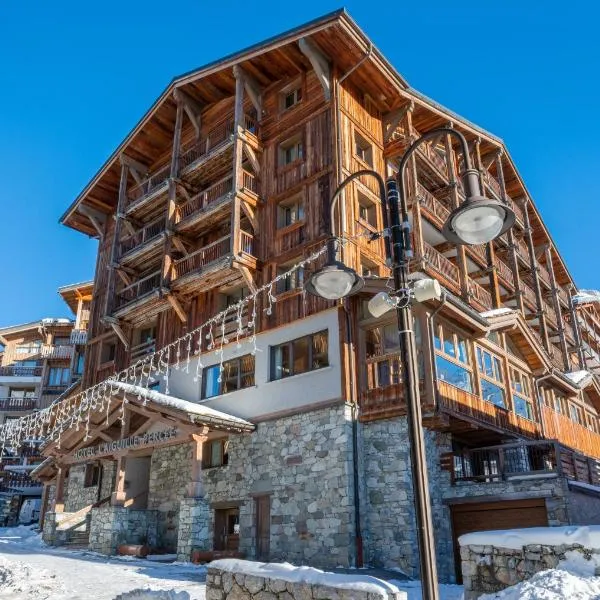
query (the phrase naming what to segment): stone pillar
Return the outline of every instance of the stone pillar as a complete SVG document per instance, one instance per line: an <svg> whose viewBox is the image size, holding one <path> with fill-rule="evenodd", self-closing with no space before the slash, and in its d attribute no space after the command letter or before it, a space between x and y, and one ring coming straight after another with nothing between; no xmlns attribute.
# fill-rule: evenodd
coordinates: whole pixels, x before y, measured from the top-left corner
<svg viewBox="0 0 600 600"><path fill-rule="evenodd" d="M177 561L190 561L191 557L191 553L194 548L198 548L208 550L212 549L212 541L209 540L209 525L211 513L210 507L204 498L184 498L180 503L177 554Z"/></svg>

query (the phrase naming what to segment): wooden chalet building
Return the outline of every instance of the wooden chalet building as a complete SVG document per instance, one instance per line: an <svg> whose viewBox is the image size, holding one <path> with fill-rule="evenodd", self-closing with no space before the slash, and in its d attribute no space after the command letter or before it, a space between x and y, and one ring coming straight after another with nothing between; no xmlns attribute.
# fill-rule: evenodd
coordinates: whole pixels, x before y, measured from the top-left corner
<svg viewBox="0 0 600 600"><path fill-rule="evenodd" d="M412 274L437 278L446 291L443 301L415 306L424 418L428 441L431 490L441 578L450 581L455 575L453 552L456 536L474 529L599 521L599 508L600 315L592 305L577 305L575 283L502 141L412 89L343 10L174 79L64 214L62 223L99 240L83 386L93 385L185 334L321 247L329 235L328 200L339 182L358 169L371 168L390 175L410 142L434 127L452 125L466 136L486 194L509 204L518 216L513 228L493 243L479 247L455 247L444 240L440 229L450 211L464 200L455 140L443 136L421 147L409 164L408 185L415 251ZM191 550L241 552L247 557L330 566L360 564L401 568L414 576L417 564L404 404L394 315L377 320L369 317L365 303L389 281L381 239L372 241L369 234L384 228L374 182L366 179L349 187L334 227L348 237L342 259L368 279L362 293L338 304L306 296L301 285L309 269L277 282L271 311L259 306L256 355L232 341L225 348L224 376L217 378L218 358L203 345L201 382L194 379L197 355L187 369L172 369L168 391L161 379L153 393L124 388L129 416L118 426L116 412L96 417L91 441L76 432L45 449L49 459L38 472L48 487L47 539L68 541L74 530L95 549L114 553L117 544L144 541L189 560ZM227 333L248 335L248 313L227 325ZM165 439L167 427L178 432Z"/></svg>

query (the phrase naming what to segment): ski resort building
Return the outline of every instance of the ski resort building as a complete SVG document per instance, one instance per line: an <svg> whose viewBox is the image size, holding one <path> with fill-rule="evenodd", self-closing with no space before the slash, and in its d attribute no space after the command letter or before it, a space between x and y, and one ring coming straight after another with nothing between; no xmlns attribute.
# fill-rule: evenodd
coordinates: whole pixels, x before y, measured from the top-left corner
<svg viewBox="0 0 600 600"><path fill-rule="evenodd" d="M85 423L44 444L45 460L35 472L46 488L45 539L52 543L78 543L108 554L123 544L145 544L185 560L226 554L328 567L362 565L393 567L415 576L418 566L403 381L394 312L375 320L365 308L369 299L389 285L382 238L377 235L384 227L377 187L365 177L348 187L333 224L327 211L332 193L344 178L362 168L392 175L409 143L430 129L450 125L466 135L485 195L509 204L516 214L515 226L487 246L453 246L440 231L450 211L462 202L461 159L453 139L444 134L421 146L410 163L407 181L414 243L413 276L436 278L446 291L441 299L414 305L421 395L440 577L447 582L456 579L457 536L473 530L600 521L600 382L600 316L593 302L580 305L575 282L502 140L412 89L345 12L341 10L174 79L62 216L63 224L99 240L82 387L111 392L109 401L91 412ZM322 250L332 228L347 239L341 250L344 263L362 273L367 283L360 293L337 303L306 294L303 282L323 260ZM107 379L126 369L127 378ZM278 277L304 261L291 275ZM210 323L223 310L226 317Z"/></svg>

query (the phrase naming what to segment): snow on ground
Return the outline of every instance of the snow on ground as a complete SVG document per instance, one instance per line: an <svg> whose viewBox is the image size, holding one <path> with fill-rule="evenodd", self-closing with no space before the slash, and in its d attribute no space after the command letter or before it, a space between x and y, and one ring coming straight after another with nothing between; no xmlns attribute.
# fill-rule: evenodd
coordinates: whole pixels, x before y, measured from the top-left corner
<svg viewBox="0 0 600 600"><path fill-rule="evenodd" d="M134 590L172 591L169 600L205 600L205 568L189 564L163 564L132 558L110 558L90 552L45 547L40 538L31 528L21 526L12 528L0 528L0 599L8 600L113 600L118 596ZM151 598L149 594L135 596L127 594L121 598ZM153 594L156 600L167 600L168 595Z"/></svg>

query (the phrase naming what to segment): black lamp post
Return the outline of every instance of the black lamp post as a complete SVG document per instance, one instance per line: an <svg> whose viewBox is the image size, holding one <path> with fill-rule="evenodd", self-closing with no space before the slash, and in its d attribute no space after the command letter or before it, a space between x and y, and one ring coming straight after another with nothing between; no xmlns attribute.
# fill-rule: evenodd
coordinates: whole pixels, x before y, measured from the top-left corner
<svg viewBox="0 0 600 600"><path fill-rule="evenodd" d="M409 284L409 261L412 256L410 229L403 177L404 169L411 155L423 142L444 133L458 137L465 162L464 185L466 200L451 213L443 228L443 233L447 240L456 244L482 244L496 238L513 225L515 216L511 209L503 203L481 196L478 171L472 168L466 140L461 133L451 128L438 128L425 134L411 144L400 161L397 178L388 180L387 187L382 177L374 170L362 170L352 174L339 185L330 201L331 223L333 228L333 215L336 202L343 189L355 179L365 175L374 177L378 181L383 214L386 255L393 272L395 299L389 306L396 307L402 371L407 409L408 433L421 571L423 600L435 600L439 599L434 536L430 502L424 434L422 424L417 358ZM307 292L329 299L340 299L359 291L364 285L362 278L352 269L335 259L335 238L329 241L327 265L312 275L306 285Z"/></svg>

